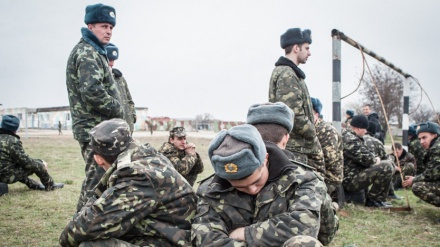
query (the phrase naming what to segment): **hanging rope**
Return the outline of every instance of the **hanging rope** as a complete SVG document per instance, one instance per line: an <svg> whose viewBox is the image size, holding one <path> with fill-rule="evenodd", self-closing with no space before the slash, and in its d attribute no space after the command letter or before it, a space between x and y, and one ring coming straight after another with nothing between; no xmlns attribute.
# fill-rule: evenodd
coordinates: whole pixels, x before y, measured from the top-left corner
<svg viewBox="0 0 440 247"><path fill-rule="evenodd" d="M362 58L362 63L363 61L362 66L363 64L362 74L360 79L358 85L355 90L348 94L343 97L341 97L341 100L351 95L356 92L359 88L362 82L364 76L365 68L365 57L362 49L358 44L358 48L361 52Z"/></svg>

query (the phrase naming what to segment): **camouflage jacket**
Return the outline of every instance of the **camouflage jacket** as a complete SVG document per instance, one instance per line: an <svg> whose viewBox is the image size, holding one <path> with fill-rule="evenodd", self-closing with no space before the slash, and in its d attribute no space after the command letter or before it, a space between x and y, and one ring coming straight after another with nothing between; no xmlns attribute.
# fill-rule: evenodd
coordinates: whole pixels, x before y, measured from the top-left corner
<svg viewBox="0 0 440 247"><path fill-rule="evenodd" d="M112 70L116 83L117 83L120 94L121 101L124 108L124 120L129 124L131 133L134 131L134 123L136 123L137 116L136 118L136 116L135 105L132 99L132 97L128 87L128 85L125 79L122 75L122 71L121 73L118 69L113 68Z"/></svg>
<svg viewBox="0 0 440 247"><path fill-rule="evenodd" d="M184 176L191 185L194 185L198 174L202 173L204 169L203 163L198 152L194 155L185 153L185 150L180 150L176 148L173 144L169 142L165 142L159 150L159 152L169 159L174 166L175 169L183 176Z"/></svg>
<svg viewBox="0 0 440 247"><path fill-rule="evenodd" d="M337 131L331 124L320 119L318 119L315 124L318 139L321 145L324 156L325 166L325 180L336 183L341 183L343 178L343 158L342 137Z"/></svg>
<svg viewBox="0 0 440 247"><path fill-rule="evenodd" d="M295 151L301 153L309 153L318 148L321 149L316 133L311 101L308 89L304 80L305 76L303 72L290 60L284 57L280 57L276 64L276 66L272 73L269 88L269 102L282 102L292 109L295 115L294 120L294 126L287 145L287 149L290 151Z"/></svg>
<svg viewBox="0 0 440 247"><path fill-rule="evenodd" d="M366 134L363 138L365 144L370 151L374 153L375 157L379 157L382 160L388 160L389 158L387 154L386 153L385 148L381 141L376 138Z"/></svg>
<svg viewBox="0 0 440 247"><path fill-rule="evenodd" d="M416 174L421 174L425 169L423 161L424 161L424 158L427 152L427 150L426 150L422 147L418 138L414 138L408 142L408 152L412 154L413 154L416 159L416 163L414 164L416 169Z"/></svg>
<svg viewBox="0 0 440 247"><path fill-rule="evenodd" d="M375 154L367 148L364 142L364 138L359 137L354 133L352 129L345 130L345 128L342 133L343 143L344 169L344 180L358 174L361 171L372 166L375 162Z"/></svg>
<svg viewBox="0 0 440 247"><path fill-rule="evenodd" d="M74 138L80 142L90 142L89 132L92 128L102 121L114 118L123 118L123 110L120 99L120 95L116 83L113 78L106 56L106 51L92 32L86 28L81 29L83 37L73 49L68 59L66 73L66 82L72 118L72 126Z"/></svg>
<svg viewBox="0 0 440 247"><path fill-rule="evenodd" d="M402 167L404 167L408 164L412 164L415 168L416 163L416 159L415 159L414 155L413 155L405 150L406 149L401 150L403 151L400 157L399 158L399 162ZM397 161L395 156L394 153L390 153L389 156L395 164L397 167Z"/></svg>
<svg viewBox="0 0 440 247"><path fill-rule="evenodd" d="M197 211L192 227L192 241L194 245L207 247L212 246L280 246L292 236L301 235L307 235L316 238L320 234L319 241L330 242L338 228L338 219L328 202L323 203L324 198L328 198L325 185L322 180L312 171L305 167L291 163L282 150L273 145L266 145L269 156L269 177L267 183L256 196L250 195L236 190L229 182L214 175L203 181L199 187ZM244 226L245 236L245 242L229 238L229 232ZM320 227L320 211L330 214L326 216L327 225ZM321 208L326 204L329 208Z"/></svg>
<svg viewBox="0 0 440 247"><path fill-rule="evenodd" d="M45 169L43 162L39 159L35 159L31 158L26 154L19 136L12 132L5 129L0 128L0 182L10 183L15 181L15 177L9 177L14 175L13 171L16 169L16 165L24 168L33 167L38 167L38 169Z"/></svg>
<svg viewBox="0 0 440 247"><path fill-rule="evenodd" d="M424 162L423 164L425 168L426 169L422 172L424 173L419 174L413 179L413 183L418 182L424 181L425 182L439 182L440 180L440 138L435 138L437 139L432 140L430 147L427 151L427 152L424 158Z"/></svg>
<svg viewBox="0 0 440 247"><path fill-rule="evenodd" d="M138 142L133 142L126 150L119 155L116 162L108 169L95 190L95 194L66 226L60 237L60 245L65 246L78 246L82 241L110 238L117 238L138 246L190 246L190 237L191 221L194 216L196 208L196 196L190 185L180 176L167 159L148 144L142 145Z"/></svg>

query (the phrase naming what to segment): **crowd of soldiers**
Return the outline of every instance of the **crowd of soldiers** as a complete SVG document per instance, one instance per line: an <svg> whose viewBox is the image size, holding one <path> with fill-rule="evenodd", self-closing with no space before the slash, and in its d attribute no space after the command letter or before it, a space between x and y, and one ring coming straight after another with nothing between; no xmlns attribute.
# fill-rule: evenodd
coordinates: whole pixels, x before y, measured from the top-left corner
<svg viewBox="0 0 440 247"><path fill-rule="evenodd" d="M249 106L246 123L218 133L209 145L208 154L214 173L200 182L196 193L193 188L199 174L204 171L204 165L194 143L188 142L184 127L173 127L167 140L158 151L148 143L143 144L132 137L136 114L127 83L119 70L112 68L120 50L110 41L116 22L116 12L113 7L101 4L87 5L84 21L87 27L81 29L82 37L69 56L66 73L66 81L73 123L74 138L78 141L85 164L85 175L74 216L62 232L59 241L62 246L315 246L329 245L339 228L338 207L331 196L342 188L348 192L363 192L366 198L363 204L369 207L392 207L386 197L397 199L396 194L389 192L404 187L412 187L414 194L433 205L440 206L440 159L439 126L431 121L410 127L409 153L399 144L393 145L393 155L385 152L383 135L374 113L365 111L365 115L355 115L353 110L347 110L347 121L341 135L332 125L322 119L322 104L319 99L310 97L305 80L305 74L298 66L305 63L310 55L311 31L291 28L281 35L280 44L285 53L276 63L270 79L268 102ZM54 183L47 171L47 165L43 160L32 159L25 155L16 132L18 125L16 117L8 115L3 118L0 134L1 182L10 183L18 181L26 184L30 189L47 190L62 188L63 184ZM13 146L21 158L19 162L6 155L13 151L3 151ZM28 177L34 173L41 178L41 184ZM23 167L14 175L5 173ZM9 158L9 168L3 165Z"/></svg>

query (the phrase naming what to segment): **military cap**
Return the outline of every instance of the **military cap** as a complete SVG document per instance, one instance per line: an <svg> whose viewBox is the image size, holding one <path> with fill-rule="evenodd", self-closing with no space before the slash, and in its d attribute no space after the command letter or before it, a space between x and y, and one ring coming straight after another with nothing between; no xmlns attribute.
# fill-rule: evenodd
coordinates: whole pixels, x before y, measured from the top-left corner
<svg viewBox="0 0 440 247"><path fill-rule="evenodd" d="M84 20L85 24L104 23L108 23L114 26L116 25L116 12L114 8L110 6L99 3L100 4L89 5L86 7L85 12L86 12Z"/></svg>
<svg viewBox="0 0 440 247"><path fill-rule="evenodd" d="M349 109L350 110L345 111L347 112L345 113L351 117L355 116L354 115L354 111Z"/></svg>
<svg viewBox="0 0 440 247"><path fill-rule="evenodd" d="M108 120L104 121L97 125L90 131L90 135L91 139L90 144L91 148L98 154L105 156L115 156L119 154L125 150L133 141L132 137L130 135L130 131L129 126L126 121L121 119L115 118Z"/></svg>
<svg viewBox="0 0 440 247"><path fill-rule="evenodd" d="M182 137L186 136L185 128L181 127L174 127L170 132L170 136Z"/></svg>
<svg viewBox="0 0 440 247"><path fill-rule="evenodd" d="M118 47L111 43L107 44L109 45L106 45L107 56L108 60L117 60L119 55L119 52Z"/></svg>
<svg viewBox="0 0 440 247"><path fill-rule="evenodd" d="M417 124L411 124L409 127L408 131L408 135L414 136L418 135L416 133Z"/></svg>
<svg viewBox="0 0 440 247"><path fill-rule="evenodd" d="M363 115L357 115L355 116L354 116L350 124L351 126L364 129L368 129L369 122L367 118Z"/></svg>
<svg viewBox="0 0 440 247"><path fill-rule="evenodd" d="M266 156L266 150L265 145L260 134L256 128L249 124L245 124L236 126L228 130L223 130L217 134L210 144L208 150L208 154L216 175L227 180L235 180L240 179L252 174L253 172L263 164Z"/></svg>
<svg viewBox="0 0 440 247"><path fill-rule="evenodd" d="M376 130L377 126L375 122L371 121L369 121L368 125L367 132L373 135L377 134L376 133Z"/></svg>
<svg viewBox="0 0 440 247"><path fill-rule="evenodd" d="M1 126L2 129L8 130L12 132L16 132L19 127L20 121L16 116L12 115L4 115L2 119Z"/></svg>
<svg viewBox="0 0 440 247"><path fill-rule="evenodd" d="M285 33L281 35L280 40L281 47L284 49L289 46L296 44L308 43L311 44L312 42L311 35L311 31L308 29L303 30L302 32L300 28L289 28Z"/></svg>
<svg viewBox="0 0 440 247"><path fill-rule="evenodd" d="M322 106L323 108L321 101L317 98L315 98L311 97L312 106L314 111L320 115L322 110Z"/></svg>
<svg viewBox="0 0 440 247"><path fill-rule="evenodd" d="M428 122L423 123L419 124L416 130L417 135L420 133L427 132L440 135L440 129L438 124L433 122L428 121Z"/></svg>
<svg viewBox="0 0 440 247"><path fill-rule="evenodd" d="M259 124L271 124L271 123L280 125L286 128L290 132L292 131L294 122L294 114L292 110L284 103L280 102L271 103L267 102L269 103L257 104L251 105L248 111L247 118L247 123L252 125Z"/></svg>

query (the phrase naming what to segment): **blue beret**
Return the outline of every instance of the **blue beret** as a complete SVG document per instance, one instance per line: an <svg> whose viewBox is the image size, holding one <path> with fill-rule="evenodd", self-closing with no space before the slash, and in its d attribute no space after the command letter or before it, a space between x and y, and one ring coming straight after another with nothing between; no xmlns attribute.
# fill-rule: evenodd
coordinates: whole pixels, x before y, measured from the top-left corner
<svg viewBox="0 0 440 247"><path fill-rule="evenodd" d="M212 141L208 149L208 154L216 175L227 180L237 180L252 174L253 172L263 164L266 156L266 148L261 136L257 129L254 126L247 124L236 126L228 130L223 130L217 134L215 138Z"/></svg>
<svg viewBox="0 0 440 247"><path fill-rule="evenodd" d="M104 48L106 48L107 54L107 58L110 60L117 60L119 55L119 53L118 46L117 48L114 44L110 43Z"/></svg>
<svg viewBox="0 0 440 247"><path fill-rule="evenodd" d="M84 20L85 24L104 23L108 23L114 26L116 25L116 12L114 8L110 6L105 5L98 3L100 4L89 5L86 7L85 12L86 12Z"/></svg>
<svg viewBox="0 0 440 247"><path fill-rule="evenodd" d="M4 115L2 119L1 126L4 129L8 130L12 132L16 132L19 127L20 121L16 116L12 115Z"/></svg>
<svg viewBox="0 0 440 247"><path fill-rule="evenodd" d="M351 117L355 116L354 115L354 111L352 110L347 110L346 113L348 115Z"/></svg>
<svg viewBox="0 0 440 247"><path fill-rule="evenodd" d="M415 124L411 124L409 127L408 131L408 135L415 136L417 135L416 132L417 125Z"/></svg>
<svg viewBox="0 0 440 247"><path fill-rule="evenodd" d="M354 116L350 124L351 126L364 129L368 129L369 123L369 122L366 116L362 115L358 115Z"/></svg>
<svg viewBox="0 0 440 247"><path fill-rule="evenodd" d="M281 35L280 40L281 47L284 49L285 48L292 45L297 44L307 43L311 44L312 42L311 35L311 31L308 29L303 30L302 32L300 28L290 28L292 29L288 29L285 33Z"/></svg>
<svg viewBox="0 0 440 247"><path fill-rule="evenodd" d="M312 106L314 111L320 115L321 114L322 106L323 108L321 101L317 98L315 98L311 97Z"/></svg>
<svg viewBox="0 0 440 247"><path fill-rule="evenodd" d="M440 129L438 124L433 122L428 121L428 122L423 123L419 124L416 130L417 136L419 133L426 132L427 132L440 135Z"/></svg>
<svg viewBox="0 0 440 247"><path fill-rule="evenodd" d="M294 122L294 114L292 110L284 103L280 102L274 103L255 104L251 106L248 111L247 118L247 123L252 125L259 124L278 124L286 128L290 132L292 131Z"/></svg>

